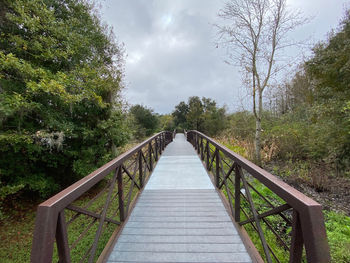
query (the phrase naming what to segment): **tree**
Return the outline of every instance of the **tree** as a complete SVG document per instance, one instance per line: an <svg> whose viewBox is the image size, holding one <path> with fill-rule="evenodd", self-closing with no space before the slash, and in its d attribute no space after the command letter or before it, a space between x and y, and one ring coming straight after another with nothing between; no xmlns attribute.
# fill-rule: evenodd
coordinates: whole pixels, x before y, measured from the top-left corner
<svg viewBox="0 0 350 263"><path fill-rule="evenodd" d="M212 100L213 99L203 97L202 99L203 107L203 131L210 136L213 136L219 133L226 128L227 121L226 110L224 107L220 108L216 106L216 101Z"/></svg>
<svg viewBox="0 0 350 263"><path fill-rule="evenodd" d="M202 131L203 117L203 105L199 97L197 96L193 96L188 99L188 112L186 116L186 120L188 124L190 129L194 129L197 130Z"/></svg>
<svg viewBox="0 0 350 263"><path fill-rule="evenodd" d="M256 120L255 143L255 152L257 164L261 164L261 140L263 104L263 92L269 85L272 77L276 75L281 68L277 66L276 59L277 53L282 49L292 44L287 38L287 34L298 26L304 23L306 20L301 18L299 13L289 11L286 5L286 0L230 0L219 12L218 16L224 20L223 25L216 25L219 35L219 41L228 47L231 61L240 66L245 75L245 83L250 87L253 101L253 112Z"/></svg>
<svg viewBox="0 0 350 263"><path fill-rule="evenodd" d="M187 104L183 101L181 101L177 106L176 104L175 109L172 114L172 115L174 118L174 125L180 129L188 129L187 125L187 121L186 117L189 110L189 108Z"/></svg>
<svg viewBox="0 0 350 263"><path fill-rule="evenodd" d="M315 46L313 50L314 55L310 60L305 63L306 72L310 77L312 81L314 99L313 112L313 123L315 123L315 131L319 131L315 145L320 145L321 140L323 142L322 147L313 150L317 157L330 159L337 162L337 166L350 167L350 136L349 113L350 91L349 87L350 79L350 16L350 10L346 10L344 19L341 21L339 31L331 34L328 40Z"/></svg>
<svg viewBox="0 0 350 263"><path fill-rule="evenodd" d="M176 127L174 122L174 118L172 114L166 114L164 115L160 115L159 117L159 121L160 125L159 129L163 131L173 131L175 128Z"/></svg>
<svg viewBox="0 0 350 263"><path fill-rule="evenodd" d="M25 1L13 0L0 0L0 7L0 139L0 163L1 183L13 192L21 185L23 190L37 196L46 197L94 170L112 157L112 149L125 143L129 135L121 105L119 101L123 75L123 48L115 42L110 30L100 22L91 5L82 0L29 0Z"/></svg>
<svg viewBox="0 0 350 263"><path fill-rule="evenodd" d="M153 110L138 104L139 105L135 105L130 108L130 112L133 116L135 121L135 126L134 128L136 137L140 139L146 136L150 136L151 135L155 132L158 127L159 122L158 117L157 115L153 113Z"/></svg>
<svg viewBox="0 0 350 263"><path fill-rule="evenodd" d="M193 96L188 98L188 103L183 102L183 101L178 104L172 114L174 118L174 123L176 128L181 129L185 128L188 129L195 129L199 131L203 132L211 136L216 135L226 128L227 121L226 110L224 107L221 108L216 105L216 101L209 98L202 97L202 99L196 96Z"/></svg>

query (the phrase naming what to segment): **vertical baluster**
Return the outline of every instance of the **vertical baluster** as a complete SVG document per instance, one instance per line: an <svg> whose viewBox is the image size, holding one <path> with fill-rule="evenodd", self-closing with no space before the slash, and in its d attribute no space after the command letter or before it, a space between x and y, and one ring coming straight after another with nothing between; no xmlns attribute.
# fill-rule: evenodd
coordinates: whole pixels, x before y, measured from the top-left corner
<svg viewBox="0 0 350 263"><path fill-rule="evenodd" d="M161 155L162 154L163 144L163 134L162 134L158 137L159 141L159 154Z"/></svg>
<svg viewBox="0 0 350 263"><path fill-rule="evenodd" d="M142 159L142 150L141 148L138 154L138 163L139 175L139 179L140 187L142 188L144 184L143 170Z"/></svg>
<svg viewBox="0 0 350 263"><path fill-rule="evenodd" d="M195 150L197 151L197 134L194 134L194 137L193 142Z"/></svg>
<svg viewBox="0 0 350 263"><path fill-rule="evenodd" d="M200 154L200 137L197 133L197 142L196 140L197 147L196 150L197 148L197 153Z"/></svg>
<svg viewBox="0 0 350 263"><path fill-rule="evenodd" d="M161 143L162 142L158 142L158 137L156 137L155 140L155 161L158 161L158 153L161 154L161 152L158 152L158 148L162 148L160 147Z"/></svg>
<svg viewBox="0 0 350 263"><path fill-rule="evenodd" d="M240 222L240 196L240 182L241 178L240 173L241 175L241 170L238 164L234 164L235 166L235 220L236 222Z"/></svg>
<svg viewBox="0 0 350 263"><path fill-rule="evenodd" d="M118 191L118 198L119 204L120 220L121 222L125 220L124 199L123 188L123 184L122 171L121 166L117 168L117 173Z"/></svg>
<svg viewBox="0 0 350 263"><path fill-rule="evenodd" d="M200 145L201 151L200 149L201 153L201 159L203 162L204 158L204 152L203 141L203 137L201 137L201 147Z"/></svg>
<svg viewBox="0 0 350 263"><path fill-rule="evenodd" d="M151 141L148 146L149 163L150 167L150 171L154 170L153 169L153 165L152 152L152 146Z"/></svg>
<svg viewBox="0 0 350 263"><path fill-rule="evenodd" d="M215 181L216 187L219 187L220 183L220 153L218 149L216 147L216 168Z"/></svg>
<svg viewBox="0 0 350 263"><path fill-rule="evenodd" d="M209 165L210 153L209 142L207 139L206 148L206 169L209 170Z"/></svg>

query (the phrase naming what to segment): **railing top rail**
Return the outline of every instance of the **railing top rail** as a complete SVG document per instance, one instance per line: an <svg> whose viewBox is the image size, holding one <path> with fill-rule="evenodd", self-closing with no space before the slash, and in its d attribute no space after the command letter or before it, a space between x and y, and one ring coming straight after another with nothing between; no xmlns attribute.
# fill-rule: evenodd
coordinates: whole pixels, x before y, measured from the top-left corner
<svg viewBox="0 0 350 263"><path fill-rule="evenodd" d="M187 132L193 132L198 134L207 140L226 155L232 158L234 161L262 183L274 192L283 199L289 204L302 213L306 209L317 206L321 206L319 203L308 197L294 188L258 166L224 146L217 142L213 139L200 132L195 130L192 130Z"/></svg>
<svg viewBox="0 0 350 263"><path fill-rule="evenodd" d="M47 200L40 204L39 207L55 207L57 212L61 210L78 198L89 189L97 183L117 167L123 163L127 159L148 144L157 137L162 134L168 131L163 131L158 133L117 157L96 170L78 181L55 195Z"/></svg>

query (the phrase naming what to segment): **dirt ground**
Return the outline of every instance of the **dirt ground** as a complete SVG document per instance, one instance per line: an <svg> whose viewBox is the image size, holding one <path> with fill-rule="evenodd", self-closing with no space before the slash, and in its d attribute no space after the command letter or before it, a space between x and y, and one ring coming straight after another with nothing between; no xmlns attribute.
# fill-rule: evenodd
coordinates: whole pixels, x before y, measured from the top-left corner
<svg viewBox="0 0 350 263"><path fill-rule="evenodd" d="M295 176L285 177L281 177L274 173L269 167L265 167L266 170L277 176L284 181L298 190L321 204L325 210L334 210L338 212L344 212L348 216L350 216L350 179L342 177L332 177L330 176L326 178L326 187L321 188L321 189L313 187L309 182L306 182Z"/></svg>

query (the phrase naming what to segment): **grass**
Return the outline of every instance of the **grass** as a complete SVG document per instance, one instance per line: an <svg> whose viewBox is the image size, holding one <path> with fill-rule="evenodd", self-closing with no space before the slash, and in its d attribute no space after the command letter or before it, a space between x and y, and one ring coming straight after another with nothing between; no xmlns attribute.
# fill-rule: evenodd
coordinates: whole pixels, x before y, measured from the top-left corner
<svg viewBox="0 0 350 263"><path fill-rule="evenodd" d="M324 210L325 222L326 230L331 253L332 263L350 263L350 217L340 212ZM268 244L280 262L289 262L289 252L281 246L281 242L276 237L271 230L269 230L266 223L261 221L261 226ZM290 247L291 239L290 235L291 229L280 216L276 215L265 218L278 234L282 236L286 244ZM276 206L284 203L283 200L262 184L255 179L249 177L245 178L267 199ZM245 227L249 235L262 257L265 258L263 248L257 232L256 232L251 224L246 224ZM270 209L258 194L251 190L251 193L255 207L260 214ZM228 140L224 140L224 145L233 150L241 154L246 155L247 153L237 144L233 145ZM248 202L241 198L241 204L244 209L245 206L248 217L252 217L252 215L248 208L249 207ZM234 185L233 181L227 180L228 187L230 192L233 193ZM241 211L241 220L247 219L247 216ZM291 213L284 212L284 215L291 220ZM223 186L223 192L228 200L228 194ZM224 171L227 172L229 168L224 162ZM215 149L211 144L210 148L213 153ZM305 251L304 252L303 262L306 262ZM212 171L215 171L215 161L214 161ZM272 262L276 262L272 255ZM234 198L231 199L234 205ZM225 155L221 155L222 160Z"/></svg>
<svg viewBox="0 0 350 263"><path fill-rule="evenodd" d="M0 251L0 258L1 263L14 263L30 262L30 257L34 226L36 205L28 204L28 207L22 207L18 210L9 209L5 211L5 218L0 225L0 238L1 242ZM71 258L72 262L79 262L94 240L99 221L84 215L80 215L73 223L68 226L68 237L70 246L79 238L81 233L90 225L91 227L83 238L78 242L76 247L71 252ZM97 251L95 259L96 260L104 248L110 237L115 230L117 226L113 224L104 223L104 230L99 240ZM104 193L97 199L89 209L91 211L102 211L108 193ZM108 210L107 215L115 220L119 221L119 213L113 216L113 211L119 206L117 197L111 204ZM74 202L74 205L82 207L91 199L91 195L85 195ZM65 209L66 222L77 213ZM125 197L129 191L130 183L124 187ZM103 188L103 183L91 191L96 192ZM136 187L134 187L131 199L133 199L138 192ZM54 248L53 262L57 262L57 252ZM128 181L124 176L124 182ZM116 194L116 188L113 193Z"/></svg>
<svg viewBox="0 0 350 263"><path fill-rule="evenodd" d="M331 252L332 262L337 263L350 263L350 217L342 213L331 211L324 211L325 218L325 222L327 231L327 235L330 247Z"/></svg>
<svg viewBox="0 0 350 263"><path fill-rule="evenodd" d="M323 211L324 213L327 236L331 254L331 263L350 263L350 217L341 212L329 211ZM274 234L268 229L266 224L261 221L261 225L267 242L276 255L280 262L289 262L288 253L279 243ZM290 245L290 235L291 227L287 226L279 216L268 216L266 219L283 238L287 245ZM281 202L280 198L279 198L267 188L255 180L254 179L251 183L257 190L270 200L275 200L274 206ZM265 259L264 252L259 236L252 226L253 225L248 224L245 227L252 241L258 250L260 254ZM257 194L251 191L252 196L256 209L261 213L266 211L266 207ZM241 200L243 207L248 207L247 202ZM241 219L246 219L245 215L241 212ZM225 189L224 193L227 198L227 196ZM304 254L304 258L303 262L306 262ZM229 187L232 191L233 186ZM274 258L272 262L276 262Z"/></svg>
<svg viewBox="0 0 350 263"><path fill-rule="evenodd" d="M32 233L34 228L35 212L35 205L28 203L23 203L23 205L19 207L18 206L11 210L5 209L4 213L4 217L0 225L0 259L2 263L23 262L30 262L30 255L32 240Z"/></svg>

